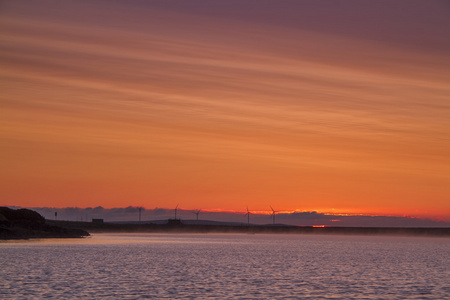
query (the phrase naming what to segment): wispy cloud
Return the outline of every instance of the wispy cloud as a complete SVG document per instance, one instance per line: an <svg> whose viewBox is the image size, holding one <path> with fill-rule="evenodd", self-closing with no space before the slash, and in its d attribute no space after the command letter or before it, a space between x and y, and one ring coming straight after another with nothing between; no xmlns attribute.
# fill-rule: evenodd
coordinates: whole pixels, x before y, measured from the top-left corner
<svg viewBox="0 0 450 300"><path fill-rule="evenodd" d="M449 158L450 106L449 47L444 28L450 26L443 4L437 0L426 6L420 1L376 4L347 2L327 4L267 1L256 6L253 2L238 1L216 4L192 1L186 6L183 1L121 2L66 2L57 6L51 1L12 1L3 3L0 18L2 42L0 136L2 148L1 197L10 204L33 205L88 206L94 203L108 207L124 205L175 204L182 198L192 206L234 210L245 201L260 209L276 201L289 209L325 207L358 208L364 211L384 209L393 213L430 210L429 215L448 215Z"/></svg>

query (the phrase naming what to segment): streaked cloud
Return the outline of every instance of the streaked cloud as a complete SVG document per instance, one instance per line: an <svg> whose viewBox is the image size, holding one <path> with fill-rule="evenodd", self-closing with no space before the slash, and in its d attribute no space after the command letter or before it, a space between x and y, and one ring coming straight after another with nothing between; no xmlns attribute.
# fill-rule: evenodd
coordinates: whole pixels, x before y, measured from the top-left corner
<svg viewBox="0 0 450 300"><path fill-rule="evenodd" d="M53 2L5 1L0 15L1 103L0 121L2 198L6 205L117 206L139 205L167 207L183 200L193 207L236 210L247 203L260 208L276 202L290 209L338 209L366 212L450 217L448 186L450 182L450 106L447 99L450 94L450 45L443 35L450 24L445 3L438 1L426 6L420 2L344 2L313 1L305 3L265 1L256 7L253 2L241 1L205 5L203 1L168 1L65 2L57 5Z"/></svg>

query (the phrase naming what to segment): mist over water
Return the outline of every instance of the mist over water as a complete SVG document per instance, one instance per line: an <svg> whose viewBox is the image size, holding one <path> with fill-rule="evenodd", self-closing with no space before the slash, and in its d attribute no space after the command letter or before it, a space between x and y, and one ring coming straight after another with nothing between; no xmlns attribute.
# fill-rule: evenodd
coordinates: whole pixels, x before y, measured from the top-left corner
<svg viewBox="0 0 450 300"><path fill-rule="evenodd" d="M8 242L0 242L0 299L25 298L123 298L127 299L148 298L187 298L268 299L291 298L314 299L320 298L361 299L449 299L450 289L450 239L441 238L373 237L351 236L258 235L239 234L209 235L178 234L97 234L90 238L79 240L51 240Z"/></svg>

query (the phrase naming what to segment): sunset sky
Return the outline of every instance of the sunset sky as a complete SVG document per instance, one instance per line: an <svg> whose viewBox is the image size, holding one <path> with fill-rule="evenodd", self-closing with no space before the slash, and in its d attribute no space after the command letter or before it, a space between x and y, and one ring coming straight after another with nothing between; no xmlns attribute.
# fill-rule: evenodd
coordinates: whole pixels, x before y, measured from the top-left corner
<svg viewBox="0 0 450 300"><path fill-rule="evenodd" d="M121 207L134 206L194 209L234 211L269 211L271 206L280 211L316 211L324 213L429 217L450 222L450 1L357 1L237 0L215 1L200 0L120 1L12 1L0 1L0 204L28 207Z"/></svg>

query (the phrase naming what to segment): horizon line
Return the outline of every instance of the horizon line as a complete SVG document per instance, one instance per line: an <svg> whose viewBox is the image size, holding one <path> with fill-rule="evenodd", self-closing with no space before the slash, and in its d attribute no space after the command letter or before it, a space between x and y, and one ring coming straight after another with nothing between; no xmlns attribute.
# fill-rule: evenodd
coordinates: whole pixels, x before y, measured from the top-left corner
<svg viewBox="0 0 450 300"><path fill-rule="evenodd" d="M436 221L449 222L450 220L446 221L444 216L417 216L406 214L399 214L391 213L387 214L369 213L331 212L327 210L305 210L295 209L293 210L280 210L276 211L276 216L281 214L285 215L307 213L311 214L315 213L327 216L352 216L375 217L397 217L413 219L426 219ZM90 206L86 207L72 206L59 207L53 206L30 206L8 205L3 205L10 208L31 208L29 209L37 208L60 209L69 209L73 208L80 209L94 209L99 208L107 210L122 209L131 208L149 210L147 211L162 210L172 211L176 208L157 207L151 208L146 208L145 206L137 205L136 206L132 205L121 207L116 207ZM187 208L181 208L177 205L177 210L186 211L197 211L209 213L219 213L245 215L247 211L230 210L222 209L201 209L195 208L191 209ZM272 210L250 210L251 213L257 215L271 215L273 214Z"/></svg>

